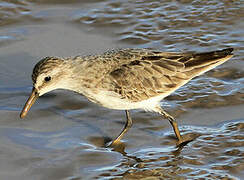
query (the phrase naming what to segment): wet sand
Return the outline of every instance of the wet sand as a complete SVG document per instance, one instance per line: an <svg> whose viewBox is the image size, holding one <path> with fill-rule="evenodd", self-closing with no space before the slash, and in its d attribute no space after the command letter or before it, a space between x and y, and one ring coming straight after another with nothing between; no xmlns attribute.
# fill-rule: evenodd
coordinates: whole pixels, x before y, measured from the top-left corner
<svg viewBox="0 0 244 180"><path fill-rule="evenodd" d="M189 40L190 31L186 31L178 45L174 46L174 42L169 42L170 37L176 37L173 27L167 26L172 32L168 31L164 32L168 36L162 41L162 36L156 37L157 33L151 36L145 25L151 17L136 14L135 17L140 20L137 25L142 29L124 23L124 21L135 23L134 16L122 19L114 24L107 19L110 16L92 16L96 13L110 14L112 20L116 19L118 14L126 14L125 10L128 4L114 3L107 1L91 4L82 4L83 12L75 8L78 4L70 4L55 6L43 1L38 5L28 4L23 6L31 10L31 18L25 16L18 23L11 21L10 25L4 25L0 31L0 83L0 175L1 179L41 179L73 179L161 179L244 179L244 172L244 110L243 50L242 35L236 36L241 23L232 23L233 32L228 33L229 26L223 23L225 35L218 37L217 42L213 37L209 37L209 46L204 46L205 42ZM183 44L185 49L194 50L221 48L225 45L233 45L236 49L234 58L215 70L195 79L162 102L163 107L177 118L181 130L185 136L192 136L197 138L182 149L175 147L176 140L168 121L163 119L157 114L136 110L131 113L134 123L132 128L125 137L121 145L114 151L108 148L104 148L104 142L115 137L122 128L125 121L125 113L121 111L109 110L91 103L84 97L72 92L59 90L49 93L38 99L25 119L21 120L19 114L31 90L31 74L33 66L42 58L46 56L73 56L100 53L108 49L127 47L153 47L168 50L175 50ZM113 13L101 8L105 4L114 8ZM169 3L169 14L180 9L173 10L174 5ZM230 3L227 7L233 7L229 13L239 13ZM177 28L185 23L180 21L180 16L174 16L179 19ZM140 37L136 32L144 32L144 38ZM131 7L141 8L141 5L132 4ZM211 25L206 35L212 33ZM122 29L125 34L119 34ZM88 14L83 13L91 9ZM122 11L115 11L120 7ZM197 29L197 25L192 27Z"/></svg>

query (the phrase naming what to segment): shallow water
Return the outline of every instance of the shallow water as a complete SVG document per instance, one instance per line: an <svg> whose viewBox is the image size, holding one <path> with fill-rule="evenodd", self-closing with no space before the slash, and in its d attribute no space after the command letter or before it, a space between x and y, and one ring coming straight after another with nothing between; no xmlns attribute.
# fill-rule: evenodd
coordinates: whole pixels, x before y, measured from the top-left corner
<svg viewBox="0 0 244 180"><path fill-rule="evenodd" d="M51 0L31 1L0 1L0 8L0 116L0 179L97 179L141 179L145 178L184 179L244 179L244 173L244 71L243 57L244 53L244 24L243 20L244 2L231 0L195 1L184 0L174 1L134 1L110 0L81 2L64 0L60 1ZM156 114L136 110L131 113L134 123L133 127L124 138L122 144L115 150L104 148L104 142L115 137L122 128L125 120L124 112L105 109L89 102L86 98L67 91L54 91L44 96L38 100L24 120L19 120L19 114L31 90L31 80L30 76L34 65L41 58L47 56L70 56L100 53L108 49L125 47L147 47L170 51L200 51L218 49L229 47L235 47L234 57L223 65L193 80L163 101L162 106L178 119L182 133L197 138L181 149L175 147L176 140L169 123Z"/></svg>

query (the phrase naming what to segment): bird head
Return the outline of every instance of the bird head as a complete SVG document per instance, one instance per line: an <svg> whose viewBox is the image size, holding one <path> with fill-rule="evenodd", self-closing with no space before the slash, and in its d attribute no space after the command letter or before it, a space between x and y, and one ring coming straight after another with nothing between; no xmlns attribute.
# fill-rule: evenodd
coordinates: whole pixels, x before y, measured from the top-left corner
<svg viewBox="0 0 244 180"><path fill-rule="evenodd" d="M63 88L64 90L67 85L67 81L66 81L68 74L68 70L66 61L64 59L52 57L46 57L38 62L34 67L32 75L33 87L31 94L26 103L20 115L21 118L24 118L27 114L29 110L39 96L41 96L44 94L53 90Z"/></svg>

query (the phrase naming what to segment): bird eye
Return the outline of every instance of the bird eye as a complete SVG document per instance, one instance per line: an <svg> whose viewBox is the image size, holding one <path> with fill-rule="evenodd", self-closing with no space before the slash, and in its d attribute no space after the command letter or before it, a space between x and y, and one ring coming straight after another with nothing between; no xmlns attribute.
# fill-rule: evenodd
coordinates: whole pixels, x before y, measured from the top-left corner
<svg viewBox="0 0 244 180"><path fill-rule="evenodd" d="M43 79L47 82L51 80L51 78L52 77L48 76Z"/></svg>

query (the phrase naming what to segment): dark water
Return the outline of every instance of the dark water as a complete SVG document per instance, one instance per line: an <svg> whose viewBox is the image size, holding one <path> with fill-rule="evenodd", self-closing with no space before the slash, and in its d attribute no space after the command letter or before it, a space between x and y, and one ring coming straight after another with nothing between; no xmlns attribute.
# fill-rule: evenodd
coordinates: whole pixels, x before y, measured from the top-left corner
<svg viewBox="0 0 244 180"><path fill-rule="evenodd" d="M243 61L244 53L244 5L243 1L227 0L202 0L148 1L96 0L78 2L74 0L64 0L20 1L0 1L0 144L0 179L63 179L67 180L88 179L208 179L244 179L244 65ZM80 54L99 53L109 49L123 47L147 47L159 49L166 51L205 51L231 47L235 48L234 57L223 65L193 80L163 101L162 106L178 119L183 134L196 137L194 141L188 144L183 148L176 148L174 135L167 121L162 119L159 115L138 110L132 111L133 127L125 137L122 144L115 150L103 147L105 141L110 138L114 138L122 129L125 118L124 112L105 109L89 102L83 97L68 91L54 91L42 97L32 108L26 119L20 121L19 113L31 90L31 81L30 77L34 64L41 58L47 56L74 56Z"/></svg>

